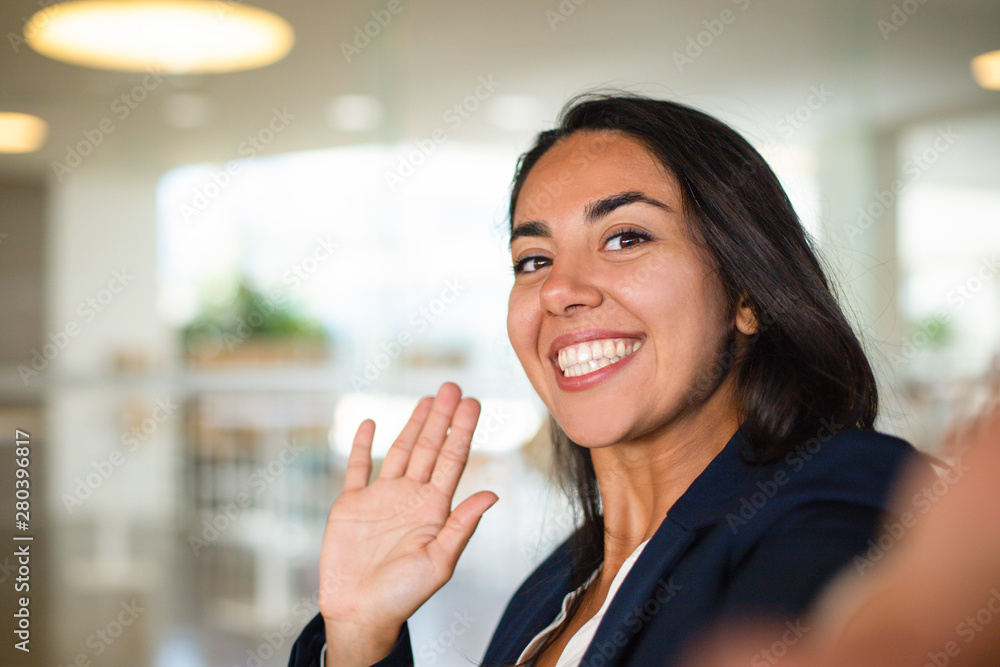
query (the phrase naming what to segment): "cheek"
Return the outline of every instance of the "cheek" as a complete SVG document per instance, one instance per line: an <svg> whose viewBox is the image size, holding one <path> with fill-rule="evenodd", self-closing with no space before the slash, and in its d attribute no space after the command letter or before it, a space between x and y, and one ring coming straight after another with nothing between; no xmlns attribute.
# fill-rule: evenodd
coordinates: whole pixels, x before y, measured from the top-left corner
<svg viewBox="0 0 1000 667"><path fill-rule="evenodd" d="M715 350L715 343L727 332L726 307L723 297L711 278L698 268L661 265L661 270L632 276L629 280L622 281L623 288L617 293L621 304L644 324L652 338L657 353L663 356L662 362L674 365L678 362L698 363L705 354Z"/></svg>
<svg viewBox="0 0 1000 667"><path fill-rule="evenodd" d="M514 351L523 365L530 354L534 353L537 342L538 331L537 322L537 314L532 311L527 295L521 294L515 290L511 292L508 303L508 310L506 323L508 336Z"/></svg>
<svg viewBox="0 0 1000 667"><path fill-rule="evenodd" d="M650 329L650 333L659 337L669 334L661 343L666 342L687 328L700 309L699 292L694 289L695 283L694 277L685 271L663 266L653 272L641 267L617 282L616 298L630 312L634 314Z"/></svg>
<svg viewBox="0 0 1000 667"><path fill-rule="evenodd" d="M711 280L706 277L698 296L699 312L692 314L691 329L698 342L691 353L692 362L701 374L707 372L711 375L720 363L728 363L720 360L720 355L726 355L728 348L727 342L734 324L729 318L727 303L721 289Z"/></svg>

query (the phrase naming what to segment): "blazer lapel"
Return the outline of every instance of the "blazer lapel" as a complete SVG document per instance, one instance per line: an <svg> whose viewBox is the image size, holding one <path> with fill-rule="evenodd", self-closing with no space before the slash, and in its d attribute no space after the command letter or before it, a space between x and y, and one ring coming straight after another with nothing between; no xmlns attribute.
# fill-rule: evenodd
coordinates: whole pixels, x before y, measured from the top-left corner
<svg viewBox="0 0 1000 667"><path fill-rule="evenodd" d="M678 524L668 515L641 553L621 585L598 626L595 635L581 661L581 665L601 664L609 667L619 664L621 659L621 648L630 643L633 635L642 629L644 622L664 604L668 604L677 590L668 575L665 581L662 573L671 571L695 539L695 532ZM603 661L594 658L598 654L604 657ZM656 601L657 609L652 609L652 601Z"/></svg>
<svg viewBox="0 0 1000 667"><path fill-rule="evenodd" d="M738 429L727 444L675 503L634 564L608 608L580 664L600 664L610 667L621 663L621 649L643 626L650 613L643 608L653 600L665 605L675 591L669 575L696 538L698 528L717 520L724 502L736 493L745 479L746 467L739 455L744 441ZM484 665L514 664L526 645L559 614L563 600L571 585L571 558L568 539L533 574L511 601L484 658ZM600 653L602 659L593 658Z"/></svg>
<svg viewBox="0 0 1000 667"><path fill-rule="evenodd" d="M643 626L647 619L674 596L676 589L669 575L696 538L698 529L717 520L719 513L727 500L737 492L746 474L746 464L741 460L740 453L745 441L738 429L719 453L677 500L634 564L608 608L582 660L583 665L602 664L608 667L619 664L622 658L621 650ZM603 661L594 658L599 654L603 657Z"/></svg>
<svg viewBox="0 0 1000 667"><path fill-rule="evenodd" d="M531 640L557 617L561 610L564 597L571 590L571 558L567 548L568 539L539 568L515 595L502 618L483 661L486 666L515 664L521 653Z"/></svg>

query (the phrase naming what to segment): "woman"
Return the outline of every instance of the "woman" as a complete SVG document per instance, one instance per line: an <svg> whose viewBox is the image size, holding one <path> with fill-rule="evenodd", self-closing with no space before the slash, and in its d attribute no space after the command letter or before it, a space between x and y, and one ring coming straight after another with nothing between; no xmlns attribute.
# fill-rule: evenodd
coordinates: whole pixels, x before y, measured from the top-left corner
<svg viewBox="0 0 1000 667"><path fill-rule="evenodd" d="M871 431L878 402L874 377L859 343L838 307L814 253L777 179L760 155L727 125L683 105L632 96L590 97L575 101L520 161L510 198L511 250L515 276L509 302L508 335L527 376L552 415L561 463L583 512L583 525L529 576L508 605L484 658L484 665L676 665L691 641L721 621L755 614L789 620L803 613L829 578L863 550L875 533L891 482L913 450L907 443ZM378 478L369 484L372 421L363 422L355 438L343 492L331 510L321 554L320 614L306 627L293 650L291 664L366 665L412 665L406 619L447 580L482 514L498 499L491 491L478 492L451 510L452 494L463 469L480 406L447 383L434 398L424 398L385 458Z"/></svg>

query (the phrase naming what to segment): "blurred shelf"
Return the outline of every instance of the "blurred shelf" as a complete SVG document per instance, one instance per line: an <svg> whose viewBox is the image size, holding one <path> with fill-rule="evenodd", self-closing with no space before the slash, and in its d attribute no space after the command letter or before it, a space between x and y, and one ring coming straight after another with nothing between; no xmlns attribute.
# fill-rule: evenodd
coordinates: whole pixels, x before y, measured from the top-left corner
<svg viewBox="0 0 1000 667"><path fill-rule="evenodd" d="M0 397L6 400L42 400L52 393L64 390L89 390L128 393L168 393L177 397L213 393L250 393L271 392L339 394L361 390L378 393L380 386L399 394L409 388L421 395L431 392L444 381L453 381L465 387L476 387L477 392L502 397L512 394L511 379L506 377L486 378L475 369L456 367L397 367L372 381L364 378L357 368L348 368L341 364L326 364L318 366L283 366L271 368L228 368L208 370L181 370L172 372L124 373L102 373L71 375L43 374L26 385L21 379L15 366L0 368Z"/></svg>

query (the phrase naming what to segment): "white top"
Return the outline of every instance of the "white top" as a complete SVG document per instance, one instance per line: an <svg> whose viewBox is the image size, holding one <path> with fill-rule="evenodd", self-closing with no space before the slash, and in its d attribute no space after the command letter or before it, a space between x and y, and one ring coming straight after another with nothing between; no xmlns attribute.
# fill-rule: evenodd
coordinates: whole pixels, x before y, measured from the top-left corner
<svg viewBox="0 0 1000 667"><path fill-rule="evenodd" d="M566 645L557 662L557 667L578 667L605 613L621 584L649 540L639 545L625 561L615 576L603 604L596 614L591 618L574 634ZM524 650L518 660L520 662L531 656L545 640L548 634L558 627L564 622L568 608L575 598L592 583L600 571L599 567L591 576L586 583L576 590L568 593L564 598L561 611L554 621L536 635Z"/></svg>
<svg viewBox="0 0 1000 667"><path fill-rule="evenodd" d="M625 578L649 540L640 544L625 561L614 578L604 602L598 612L577 631L566 645L557 662L557 667L578 667L606 611ZM596 578L600 571L598 567L581 587L568 593L564 598L561 611L554 621L536 635L520 655L518 662L523 661L541 646L548 634L559 626L566 618L568 608L575 598L585 590ZM324 644L320 659L320 667L325 667L326 642Z"/></svg>

